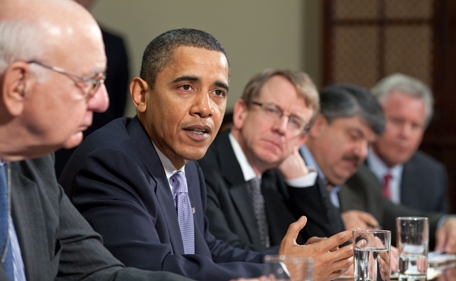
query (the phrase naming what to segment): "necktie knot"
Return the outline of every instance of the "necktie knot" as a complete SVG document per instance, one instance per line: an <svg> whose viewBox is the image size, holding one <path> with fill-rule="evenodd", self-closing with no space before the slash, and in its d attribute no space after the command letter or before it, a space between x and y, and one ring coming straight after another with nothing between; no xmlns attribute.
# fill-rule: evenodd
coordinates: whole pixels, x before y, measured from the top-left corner
<svg viewBox="0 0 456 281"><path fill-rule="evenodd" d="M170 177L170 181L173 188L173 192L176 193L186 193L189 191L188 190L185 177L183 172L179 171L178 171Z"/></svg>

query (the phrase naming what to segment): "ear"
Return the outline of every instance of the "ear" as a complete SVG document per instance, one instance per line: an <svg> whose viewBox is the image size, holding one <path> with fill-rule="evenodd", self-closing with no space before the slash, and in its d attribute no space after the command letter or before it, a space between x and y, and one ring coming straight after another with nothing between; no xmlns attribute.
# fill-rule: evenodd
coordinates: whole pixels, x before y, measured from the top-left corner
<svg viewBox="0 0 456 281"><path fill-rule="evenodd" d="M321 114L318 114L313 125L312 126L308 134L311 138L317 138L320 134L324 128L328 123L326 118Z"/></svg>
<svg viewBox="0 0 456 281"><path fill-rule="evenodd" d="M233 110L233 128L239 130L241 130L245 121L248 109L246 104L245 103L242 99L239 99L235 104Z"/></svg>
<svg viewBox="0 0 456 281"><path fill-rule="evenodd" d="M13 116L17 116L21 114L24 108L24 102L26 99L26 94L30 88L31 90L32 84L27 79L30 75L30 66L25 62L21 61L17 61L9 65L5 71L3 75L3 80L1 83L2 102L7 111Z"/></svg>
<svg viewBox="0 0 456 281"><path fill-rule="evenodd" d="M130 93L132 101L138 112L144 113L146 111L147 107L147 93L149 89L147 82L142 79L138 77L136 77L131 81L130 86Z"/></svg>

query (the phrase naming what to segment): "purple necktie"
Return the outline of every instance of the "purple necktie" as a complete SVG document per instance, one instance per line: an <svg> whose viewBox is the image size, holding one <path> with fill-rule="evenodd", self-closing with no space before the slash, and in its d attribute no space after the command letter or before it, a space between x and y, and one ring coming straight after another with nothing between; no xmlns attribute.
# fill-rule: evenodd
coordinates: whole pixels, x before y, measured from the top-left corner
<svg viewBox="0 0 456 281"><path fill-rule="evenodd" d="M188 191L186 179L184 173L179 171L170 177L170 182L173 188L174 200L178 216L178 220L182 238L184 249L184 254L195 254L194 231L193 215L190 201L188 195Z"/></svg>

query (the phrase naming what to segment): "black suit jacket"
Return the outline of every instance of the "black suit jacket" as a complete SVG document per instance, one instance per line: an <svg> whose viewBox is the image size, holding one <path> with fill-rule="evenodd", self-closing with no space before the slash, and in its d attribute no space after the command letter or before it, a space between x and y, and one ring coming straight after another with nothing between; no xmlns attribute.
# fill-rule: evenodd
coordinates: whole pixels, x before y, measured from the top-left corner
<svg viewBox="0 0 456 281"><path fill-rule="evenodd" d="M217 237L235 246L247 249L264 250L260 242L259 233L252 205L242 171L229 140L228 130L218 136L208 150L204 158L199 161L204 173L208 190L208 206L206 211L211 231ZM267 171L263 174L261 187L265 202L265 209L268 220L271 245L277 248L291 223L295 221L302 215L306 215L309 219L307 224L298 237L298 243L303 243L312 236L329 236L343 230L343 224L338 214L334 216L328 215L327 209L328 205L324 203L319 185L303 189L289 187L278 170L273 169Z"/></svg>
<svg viewBox="0 0 456 281"><path fill-rule="evenodd" d="M9 163L11 172L12 216L21 250L27 280L95 280L156 280L183 281L188 279L168 273L160 272L148 272L130 268L130 269L123 268L123 264L114 258L102 244L100 235L95 232L72 205L57 182L55 176L52 157L48 155L37 159ZM0 266L0 280L7 280L2 266Z"/></svg>
<svg viewBox="0 0 456 281"><path fill-rule="evenodd" d="M448 186L446 170L442 163L439 162L422 152L417 151L404 165L401 182L401 204L411 208L427 212L438 212L449 213L447 187Z"/></svg>
<svg viewBox="0 0 456 281"><path fill-rule="evenodd" d="M234 248L225 242L218 240L209 232L207 220L204 214L206 206L206 190L201 169L195 161L189 161L185 168L190 201L194 210L195 248L195 255L185 255L175 207L165 171L150 139L139 120L135 118L122 118L115 120L86 138L71 157L61 176L60 181L73 203L88 221L103 237L105 246L119 259L127 265L150 270L166 270L201 280L228 280L240 277L257 277L263 273L262 254Z"/></svg>
<svg viewBox="0 0 456 281"><path fill-rule="evenodd" d="M395 244L396 240L396 227L395 218L401 216L414 216L429 217L430 250L435 244L435 239L434 234L436 230L439 219L443 217L444 213L437 213L423 212L400 205L395 204L391 201L383 197L381 185L376 176L365 166L361 165L357 172L343 185L339 193L339 198L342 212L350 210L359 210L367 212L373 215L379 222L384 229L391 230L392 234L392 243Z"/></svg>

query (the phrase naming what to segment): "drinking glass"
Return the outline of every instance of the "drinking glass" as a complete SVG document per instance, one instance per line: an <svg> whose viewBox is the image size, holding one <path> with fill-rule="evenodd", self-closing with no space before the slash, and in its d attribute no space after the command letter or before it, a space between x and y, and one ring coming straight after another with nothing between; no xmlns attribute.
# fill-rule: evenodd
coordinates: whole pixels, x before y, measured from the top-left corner
<svg viewBox="0 0 456 281"><path fill-rule="evenodd" d="M379 281L390 280L391 240L391 232L387 230L354 230L353 233L354 265L354 281Z"/></svg>
<svg viewBox="0 0 456 281"><path fill-rule="evenodd" d="M267 255L265 258L265 275L268 281L312 281L313 269L313 259L305 257L295 257L279 255Z"/></svg>
<svg viewBox="0 0 456 281"><path fill-rule="evenodd" d="M424 217L396 217L397 235L397 246L399 253L399 280L402 281L425 281L427 276L428 260L427 256L428 252L429 235L428 218Z"/></svg>

